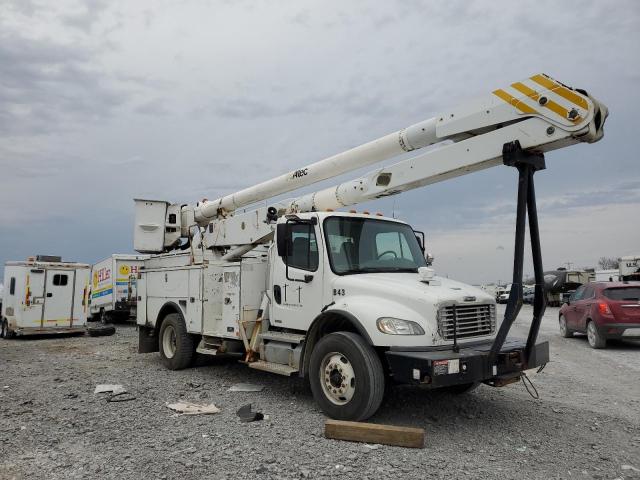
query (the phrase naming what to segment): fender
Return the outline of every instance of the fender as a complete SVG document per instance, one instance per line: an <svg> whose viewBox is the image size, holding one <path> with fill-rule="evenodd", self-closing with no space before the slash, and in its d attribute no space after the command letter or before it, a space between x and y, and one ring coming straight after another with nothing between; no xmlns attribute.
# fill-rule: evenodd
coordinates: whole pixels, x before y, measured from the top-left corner
<svg viewBox="0 0 640 480"><path fill-rule="evenodd" d="M166 302L160 310L154 325L138 325L139 341L138 353L149 353L159 351L158 336L162 322L165 316L170 313L178 313L184 322L184 315L181 308L174 302Z"/></svg>
<svg viewBox="0 0 640 480"><path fill-rule="evenodd" d="M307 333L302 352L299 377L306 377L306 369L314 346L320 338L327 334L339 331L352 331L362 336L369 345L373 345L370 337L366 330L361 323L352 313L338 309L329 309L319 314L313 321Z"/></svg>

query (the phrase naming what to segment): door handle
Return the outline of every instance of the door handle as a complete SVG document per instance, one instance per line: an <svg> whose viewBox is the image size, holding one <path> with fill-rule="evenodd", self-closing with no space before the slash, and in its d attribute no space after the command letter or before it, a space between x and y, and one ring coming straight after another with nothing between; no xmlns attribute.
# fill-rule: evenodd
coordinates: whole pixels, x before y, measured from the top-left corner
<svg viewBox="0 0 640 480"><path fill-rule="evenodd" d="M48 298L52 297L53 296L52 293L47 293L46 296Z"/></svg>

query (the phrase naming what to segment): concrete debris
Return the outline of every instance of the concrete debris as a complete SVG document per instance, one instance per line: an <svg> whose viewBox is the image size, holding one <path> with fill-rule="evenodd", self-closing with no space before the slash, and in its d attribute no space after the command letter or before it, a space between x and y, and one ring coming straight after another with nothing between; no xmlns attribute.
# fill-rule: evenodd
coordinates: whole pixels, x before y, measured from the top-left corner
<svg viewBox="0 0 640 480"><path fill-rule="evenodd" d="M126 392L126 389L122 385L114 384L100 384L95 387L94 394L107 393L111 393L114 395L118 395Z"/></svg>
<svg viewBox="0 0 640 480"><path fill-rule="evenodd" d="M198 404L190 402L185 401L182 401L166 405L168 408L182 414L187 415L191 415L214 414L219 413L221 410L213 404Z"/></svg>
<svg viewBox="0 0 640 480"><path fill-rule="evenodd" d="M237 383L232 386L227 390L230 392L261 392L264 388L264 386L255 384L247 383Z"/></svg>

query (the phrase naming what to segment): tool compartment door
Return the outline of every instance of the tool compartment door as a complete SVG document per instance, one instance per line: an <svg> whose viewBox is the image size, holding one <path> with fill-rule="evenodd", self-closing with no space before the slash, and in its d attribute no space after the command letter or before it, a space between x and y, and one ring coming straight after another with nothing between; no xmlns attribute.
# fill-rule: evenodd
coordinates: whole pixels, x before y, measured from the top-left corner
<svg viewBox="0 0 640 480"><path fill-rule="evenodd" d="M72 323L73 296L75 281L75 271L71 270L65 270L49 269L46 276L43 327L70 327Z"/></svg>
<svg viewBox="0 0 640 480"><path fill-rule="evenodd" d="M26 280L25 299L23 315L19 326L26 327L41 327L43 318L43 309L45 301L44 291L45 279L45 270L40 268L27 269Z"/></svg>

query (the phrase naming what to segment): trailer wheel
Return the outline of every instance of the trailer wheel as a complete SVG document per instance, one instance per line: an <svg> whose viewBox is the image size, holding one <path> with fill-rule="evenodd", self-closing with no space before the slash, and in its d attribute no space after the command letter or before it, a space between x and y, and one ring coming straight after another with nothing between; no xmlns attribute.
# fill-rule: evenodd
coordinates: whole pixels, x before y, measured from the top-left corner
<svg viewBox="0 0 640 480"><path fill-rule="evenodd" d="M363 337L351 332L336 332L321 338L311 353L309 377L312 393L323 412L333 419L360 421L371 417L378 409L383 399L385 382L384 373L380 359L374 349L364 341Z"/></svg>
<svg viewBox="0 0 640 480"><path fill-rule="evenodd" d="M15 333L9 329L7 320L5 318L4 320L0 321L0 336L4 339L11 339L15 337Z"/></svg>
<svg viewBox="0 0 640 480"><path fill-rule="evenodd" d="M193 337L187 333L185 324L182 318L179 314L173 313L166 316L161 327L159 337L159 351L163 363L169 370L177 370L186 368L190 366L194 357L195 345Z"/></svg>
<svg viewBox="0 0 640 480"><path fill-rule="evenodd" d="M573 337L573 333L572 331L568 329L565 317L562 315L560 315L559 320L559 327L560 333L563 338L569 338Z"/></svg>

